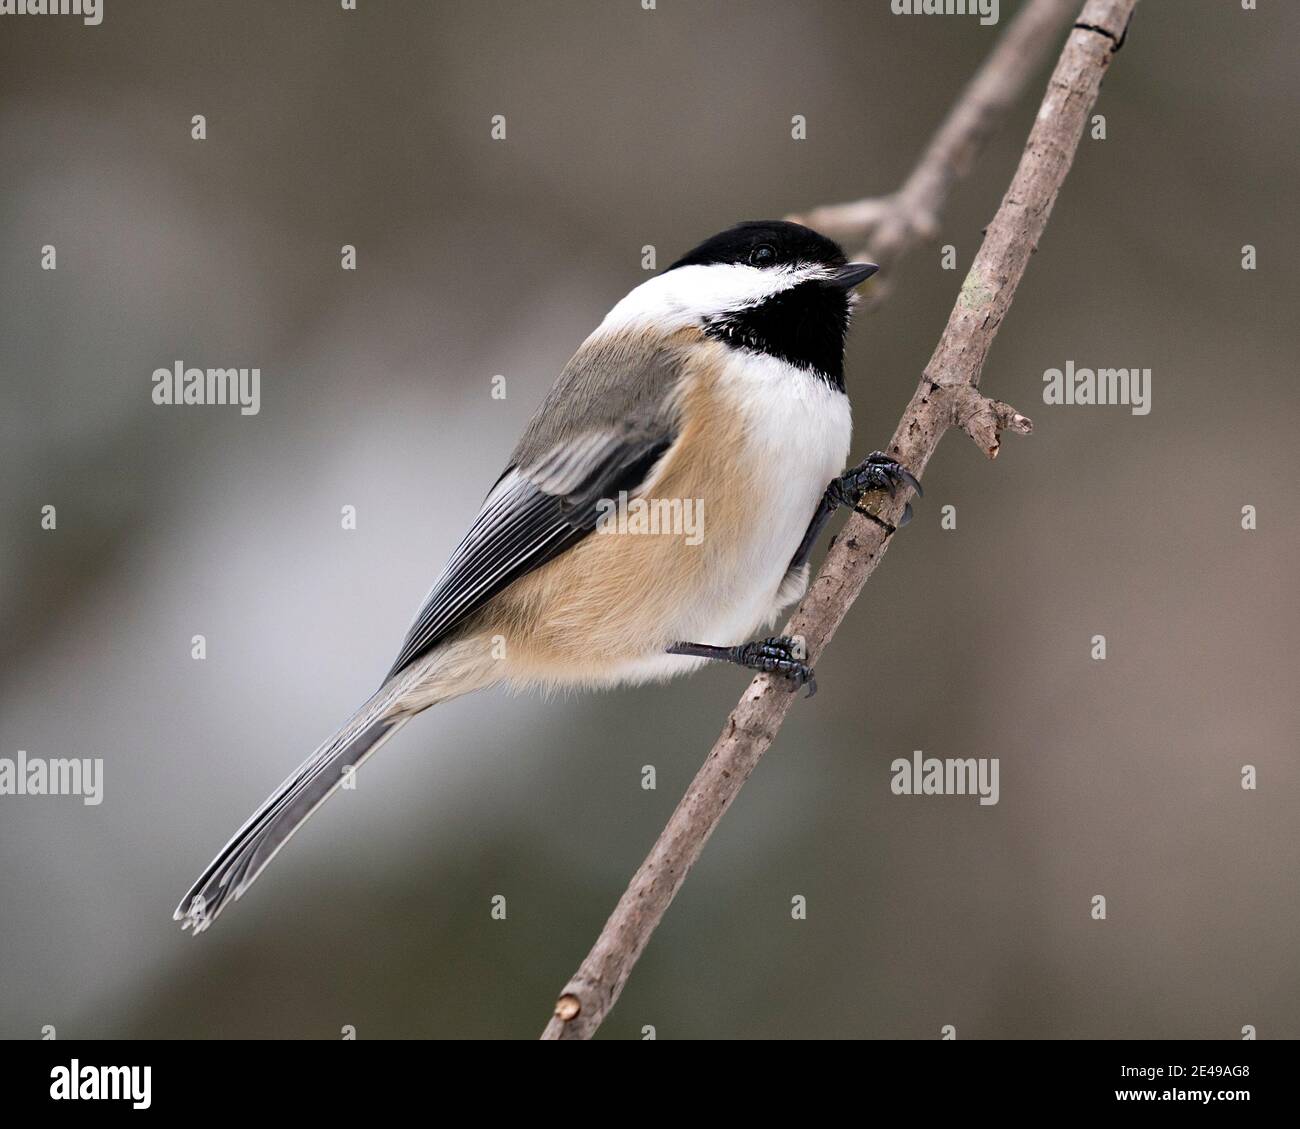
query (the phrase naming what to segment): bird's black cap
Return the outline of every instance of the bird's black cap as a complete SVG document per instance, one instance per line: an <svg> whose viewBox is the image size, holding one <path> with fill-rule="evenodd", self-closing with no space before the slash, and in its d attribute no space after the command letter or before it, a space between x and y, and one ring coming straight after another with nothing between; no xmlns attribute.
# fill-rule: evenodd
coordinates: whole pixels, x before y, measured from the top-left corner
<svg viewBox="0 0 1300 1129"><path fill-rule="evenodd" d="M741 222L707 239L670 266L668 270L690 265L743 264L761 267L787 266L797 264L844 265L846 258L840 246L832 240L800 224L779 220L758 220Z"/></svg>

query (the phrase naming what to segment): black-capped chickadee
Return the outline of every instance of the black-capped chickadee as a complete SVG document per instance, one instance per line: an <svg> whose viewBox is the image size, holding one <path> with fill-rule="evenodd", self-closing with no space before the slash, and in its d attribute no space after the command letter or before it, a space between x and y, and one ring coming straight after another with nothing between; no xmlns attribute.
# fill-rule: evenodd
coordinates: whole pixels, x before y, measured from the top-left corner
<svg viewBox="0 0 1300 1129"><path fill-rule="evenodd" d="M174 916L200 933L232 898L240 896L304 821L360 763L412 717L431 706L502 681L518 686L602 686L669 678L714 659L816 685L793 640L783 637L745 642L803 593L808 581L808 558L820 529L840 505L857 507L866 491L920 486L902 466L878 453L843 474L851 437L850 407L843 380L843 345L855 288L878 270L872 263L849 263L837 243L789 221L743 222L707 240L621 300L566 365L411 625L396 661L378 691L256 810L183 898ZM626 507L668 500L668 516L689 502L704 526L696 538L671 529L641 536L645 522L606 522L615 499Z"/></svg>

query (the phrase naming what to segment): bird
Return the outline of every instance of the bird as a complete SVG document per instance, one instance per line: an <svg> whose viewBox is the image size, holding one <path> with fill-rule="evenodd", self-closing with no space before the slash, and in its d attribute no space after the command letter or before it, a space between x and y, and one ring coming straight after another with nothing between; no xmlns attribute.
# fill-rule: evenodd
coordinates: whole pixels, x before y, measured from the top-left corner
<svg viewBox="0 0 1300 1129"><path fill-rule="evenodd" d="M257 808L184 895L173 916L197 935L248 888L301 825L357 767L416 715L433 706L501 682L513 688L596 688L668 679L712 662L729 662L816 692L816 682L797 638L754 636L804 593L811 555L820 531L840 506L861 510L867 493L921 488L912 473L878 450L847 471L852 419L844 376L844 347L857 288L879 270L870 262L849 262L839 244L804 225L776 219L740 222L712 236L620 299L565 365L416 615L391 668L376 692ZM697 535L610 519L614 509L659 502L669 518L690 509Z"/></svg>

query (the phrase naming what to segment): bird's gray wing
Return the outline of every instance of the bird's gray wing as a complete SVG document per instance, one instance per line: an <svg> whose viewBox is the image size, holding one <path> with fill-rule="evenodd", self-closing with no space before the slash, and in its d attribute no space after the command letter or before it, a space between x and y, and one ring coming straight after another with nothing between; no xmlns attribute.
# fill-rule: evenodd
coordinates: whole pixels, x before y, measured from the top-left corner
<svg viewBox="0 0 1300 1129"><path fill-rule="evenodd" d="M680 375L680 359L674 352L657 352L634 365L616 350L588 345L574 357L528 427L508 467L486 499L470 529L458 545L411 626L388 677L392 678L416 662L458 625L515 580L545 564L589 535L598 523L601 499L616 498L621 490L633 496L675 440L677 431L674 390Z"/></svg>

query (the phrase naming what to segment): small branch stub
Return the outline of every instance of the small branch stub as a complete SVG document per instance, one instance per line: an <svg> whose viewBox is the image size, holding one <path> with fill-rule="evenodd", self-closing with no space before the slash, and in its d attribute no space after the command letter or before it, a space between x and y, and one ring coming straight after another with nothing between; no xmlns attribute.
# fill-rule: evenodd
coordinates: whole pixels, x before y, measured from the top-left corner
<svg viewBox="0 0 1300 1129"><path fill-rule="evenodd" d="M1034 428L1031 420L1006 403L986 397L969 385L962 385L956 392L953 411L953 422L965 432L990 459L996 458L1000 449L1000 433L1006 430L1021 434L1030 434Z"/></svg>
<svg viewBox="0 0 1300 1129"><path fill-rule="evenodd" d="M577 1017L581 1010L580 1000L572 994L566 994L559 997L554 1010L554 1015L563 1022L567 1022Z"/></svg>

